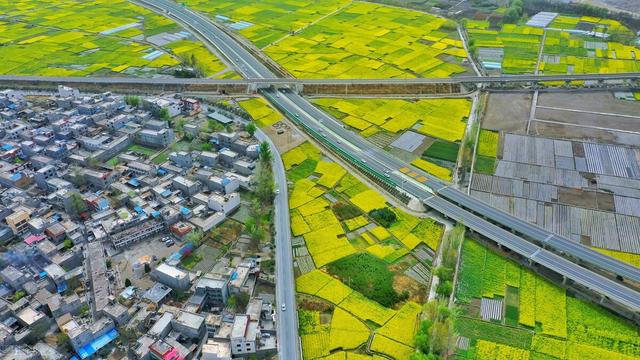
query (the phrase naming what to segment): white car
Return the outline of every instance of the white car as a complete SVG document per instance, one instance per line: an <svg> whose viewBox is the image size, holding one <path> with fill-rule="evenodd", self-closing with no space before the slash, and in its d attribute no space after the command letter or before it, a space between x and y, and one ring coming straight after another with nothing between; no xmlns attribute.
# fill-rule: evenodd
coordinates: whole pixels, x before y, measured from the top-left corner
<svg viewBox="0 0 640 360"><path fill-rule="evenodd" d="M284 304L283 303L281 307L282 311L286 311L286 305Z"/></svg>
<svg viewBox="0 0 640 360"><path fill-rule="evenodd" d="M280 190L279 189L275 189L274 193L277 195L280 194Z"/></svg>

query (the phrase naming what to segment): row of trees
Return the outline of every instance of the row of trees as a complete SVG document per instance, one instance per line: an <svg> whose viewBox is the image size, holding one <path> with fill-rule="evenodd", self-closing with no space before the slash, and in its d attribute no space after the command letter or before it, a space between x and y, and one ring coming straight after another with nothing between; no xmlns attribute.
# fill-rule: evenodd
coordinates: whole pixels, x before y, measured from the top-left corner
<svg viewBox="0 0 640 360"><path fill-rule="evenodd" d="M443 299L439 300L433 300L425 304L423 312L424 319L421 321L419 330L415 338L416 353L412 355L411 360L428 360L445 359L452 355L455 350L456 341L457 337L455 331L455 321L459 313L458 308L451 308L447 306L447 301Z"/></svg>
<svg viewBox="0 0 640 360"><path fill-rule="evenodd" d="M254 193L251 202L249 218L245 223L246 230L254 242L255 247L266 238L271 228L273 214L272 214L274 195L274 179L271 161L272 155L270 147L267 142L262 142L259 147L259 160Z"/></svg>
<svg viewBox="0 0 640 360"><path fill-rule="evenodd" d="M441 245L441 257L442 259L439 266L435 269L434 273L440 280L436 289L437 294L443 298L449 298L453 290L453 286L454 274L457 263L459 247L464 238L465 228L463 224L459 223L443 238Z"/></svg>
<svg viewBox="0 0 640 360"><path fill-rule="evenodd" d="M174 71L174 75L179 78L187 78L204 77L206 73L204 66L202 65L194 54L179 56L184 66L179 68Z"/></svg>
<svg viewBox="0 0 640 360"><path fill-rule="evenodd" d="M413 355L411 360L431 360L447 358L454 352L457 335L455 331L455 321L459 312L458 308L454 306L449 306L450 300L454 285L455 270L458 258L458 250L462 241L464 240L465 228L463 224L459 223L443 238L441 245L441 258L440 265L433 271L439 280L436 290L436 299L427 303L423 310L423 319L420 324L419 330L415 338L416 354Z"/></svg>
<svg viewBox="0 0 640 360"><path fill-rule="evenodd" d="M503 17L503 22L508 23L515 23L519 21L525 13L524 12L524 4L522 0L511 0L509 7L506 11Z"/></svg>

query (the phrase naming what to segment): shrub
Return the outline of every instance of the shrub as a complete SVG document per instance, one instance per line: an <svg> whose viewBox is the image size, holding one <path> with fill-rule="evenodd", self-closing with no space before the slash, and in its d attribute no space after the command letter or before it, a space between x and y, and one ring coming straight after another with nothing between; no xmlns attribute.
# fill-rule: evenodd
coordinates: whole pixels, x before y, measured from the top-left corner
<svg viewBox="0 0 640 360"><path fill-rule="evenodd" d="M383 227L388 228L397 220L396 214L388 208L382 208L378 209L374 209L369 212L369 216L370 216Z"/></svg>

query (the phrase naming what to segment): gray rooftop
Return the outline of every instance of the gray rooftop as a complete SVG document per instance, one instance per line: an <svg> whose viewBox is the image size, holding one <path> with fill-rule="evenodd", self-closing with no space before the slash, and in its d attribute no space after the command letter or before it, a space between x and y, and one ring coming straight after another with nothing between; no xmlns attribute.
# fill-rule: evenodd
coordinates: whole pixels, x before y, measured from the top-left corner
<svg viewBox="0 0 640 360"><path fill-rule="evenodd" d="M143 298L147 299L154 303L159 303L171 292L171 288L165 285L156 282L155 284L144 293Z"/></svg>

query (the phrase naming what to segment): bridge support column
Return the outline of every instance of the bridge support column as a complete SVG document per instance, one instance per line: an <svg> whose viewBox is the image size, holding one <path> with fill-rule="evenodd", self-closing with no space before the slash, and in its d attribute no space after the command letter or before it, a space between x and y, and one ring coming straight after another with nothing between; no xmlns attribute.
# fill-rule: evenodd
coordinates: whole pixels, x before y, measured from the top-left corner
<svg viewBox="0 0 640 360"><path fill-rule="evenodd" d="M567 279L567 277L563 275L562 278L562 284L565 285L566 285Z"/></svg>
<svg viewBox="0 0 640 360"><path fill-rule="evenodd" d="M258 88L257 84L253 83L252 83L247 86L247 93L250 94L251 94L256 92Z"/></svg>
<svg viewBox="0 0 640 360"><path fill-rule="evenodd" d="M296 83L295 86L295 90L298 94L302 94L302 93L304 89L304 85L301 83Z"/></svg>

